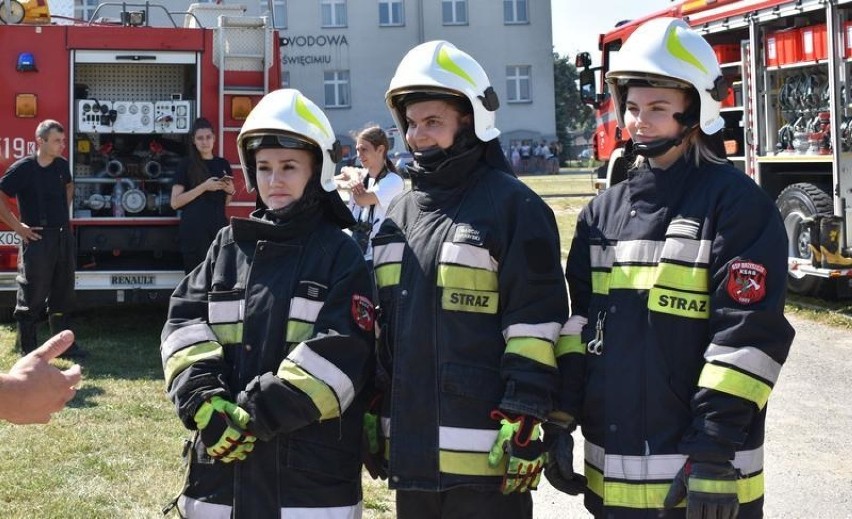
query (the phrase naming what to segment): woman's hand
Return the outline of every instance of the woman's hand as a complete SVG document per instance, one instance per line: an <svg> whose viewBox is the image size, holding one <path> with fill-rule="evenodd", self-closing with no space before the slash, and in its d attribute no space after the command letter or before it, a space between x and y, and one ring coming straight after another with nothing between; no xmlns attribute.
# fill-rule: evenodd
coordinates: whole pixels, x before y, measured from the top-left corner
<svg viewBox="0 0 852 519"><path fill-rule="evenodd" d="M229 176L224 176L220 178L220 182L223 186L222 190L224 190L228 196L232 196L236 193L236 189L233 182L233 177Z"/></svg>

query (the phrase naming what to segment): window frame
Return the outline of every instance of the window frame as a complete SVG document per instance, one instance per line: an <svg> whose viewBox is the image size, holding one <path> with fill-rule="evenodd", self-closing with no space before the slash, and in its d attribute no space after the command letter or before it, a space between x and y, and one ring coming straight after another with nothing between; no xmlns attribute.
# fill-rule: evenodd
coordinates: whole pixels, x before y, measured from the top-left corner
<svg viewBox="0 0 852 519"><path fill-rule="evenodd" d="M442 25L447 26L464 26L469 25L469 9L468 0L441 0L441 9ZM452 20L448 21L444 16L444 7L447 3L452 4ZM464 7L464 21L458 21L457 16L457 10L456 8L459 3Z"/></svg>
<svg viewBox="0 0 852 519"><path fill-rule="evenodd" d="M321 28L344 28L348 27L348 11L347 0L320 0L320 18ZM331 19L329 24L327 24L324 18L324 8L329 6ZM337 22L338 14L338 9L342 9L342 22Z"/></svg>
<svg viewBox="0 0 852 519"><path fill-rule="evenodd" d="M349 70L326 70L323 74L324 100L324 108L329 109L342 109L351 108L352 104L351 91L351 76ZM347 104L339 104L341 91L338 89L345 84L345 93L347 100ZM334 100L335 104L329 104L328 93L329 84L334 86ZM346 77L345 82L340 79L340 74L345 74ZM328 74L334 74L333 78L329 80Z"/></svg>
<svg viewBox="0 0 852 519"><path fill-rule="evenodd" d="M506 100L507 104L525 104L532 103L532 65L506 65ZM522 99L522 82L526 81L528 97ZM510 83L513 83L515 87L516 98L512 99L510 95L512 91L510 88ZM526 75L522 74L525 70Z"/></svg>
<svg viewBox="0 0 852 519"><path fill-rule="evenodd" d="M530 0L503 0L504 9L503 11L504 25L526 25L530 24L530 15L529 11L530 7ZM510 20L506 19L506 4L511 2L513 15L513 19ZM519 11L518 6L520 2L523 2L525 7L523 12L525 19L521 20L518 19Z"/></svg>
<svg viewBox="0 0 852 519"><path fill-rule="evenodd" d="M405 17L404 0L378 0L378 23L379 27L398 27L405 26ZM393 8L395 5L399 5L399 21L393 21ZM387 24L382 22L382 13L383 7L387 7L388 20Z"/></svg>
<svg viewBox="0 0 852 519"><path fill-rule="evenodd" d="M288 20L287 0L272 0L273 2L276 14L281 13L279 16L283 19L283 25L277 25L275 19L270 17L271 19L272 27L276 29L286 29ZM260 8L261 16L270 16L269 12L266 8L268 4L268 0L258 0Z"/></svg>

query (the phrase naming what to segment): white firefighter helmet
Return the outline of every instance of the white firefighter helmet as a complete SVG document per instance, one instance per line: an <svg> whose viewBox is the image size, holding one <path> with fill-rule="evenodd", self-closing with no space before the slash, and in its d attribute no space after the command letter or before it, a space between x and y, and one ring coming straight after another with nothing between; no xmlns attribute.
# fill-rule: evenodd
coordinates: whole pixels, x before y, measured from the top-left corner
<svg viewBox="0 0 852 519"><path fill-rule="evenodd" d="M247 187L251 190L257 189L254 155L254 150L271 142L278 147L314 150L320 153L322 159L320 182L324 191L329 192L337 190L334 180L335 166L341 156L341 147L325 114L309 99L295 89L279 89L265 95L252 110L246 119L237 138L237 147Z"/></svg>
<svg viewBox="0 0 852 519"><path fill-rule="evenodd" d="M405 99L407 95L423 100L428 99L430 94L435 94L436 98L450 94L467 98L473 110L474 130L477 137L485 143L498 137L500 132L495 125L496 120L495 113L499 105L498 99L482 66L468 54L458 49L448 41L431 41L416 46L405 55L398 66L385 95L387 104L397 125L404 133L407 129L405 110Z"/></svg>
<svg viewBox="0 0 852 519"><path fill-rule="evenodd" d="M619 126L624 128L624 96L631 81L646 83L650 86L677 88L695 87L700 102L698 124L704 133L710 135L724 128L724 121L720 115L721 102L727 95L727 82L722 74L716 55L708 42L682 19L663 17L646 22L636 29L613 59L613 63L605 78L610 87Z"/></svg>

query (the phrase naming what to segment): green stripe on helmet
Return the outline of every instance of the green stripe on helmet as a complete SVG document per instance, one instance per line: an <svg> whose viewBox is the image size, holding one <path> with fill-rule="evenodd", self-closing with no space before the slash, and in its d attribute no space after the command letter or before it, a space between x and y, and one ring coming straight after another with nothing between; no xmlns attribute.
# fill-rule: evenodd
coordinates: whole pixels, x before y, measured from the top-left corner
<svg viewBox="0 0 852 519"><path fill-rule="evenodd" d="M440 67L458 76L466 81L476 88L476 84L472 78L460 67L453 61L446 49L447 48L442 47L439 52L437 57L436 62Z"/></svg>
<svg viewBox="0 0 852 519"><path fill-rule="evenodd" d="M327 137L331 137L328 130L320 121L310 109L304 101L303 96L299 95L296 98L295 108L298 115L307 122L317 127Z"/></svg>
<svg viewBox="0 0 852 519"><path fill-rule="evenodd" d="M708 72L704 65L691 53L685 48L678 38L676 32L676 27L671 27L666 37L666 48L674 57L694 66L707 75Z"/></svg>

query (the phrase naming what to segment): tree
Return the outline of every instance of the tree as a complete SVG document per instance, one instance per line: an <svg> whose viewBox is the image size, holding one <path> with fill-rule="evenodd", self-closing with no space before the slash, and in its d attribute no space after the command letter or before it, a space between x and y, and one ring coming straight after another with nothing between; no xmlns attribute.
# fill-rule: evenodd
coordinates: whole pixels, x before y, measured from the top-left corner
<svg viewBox="0 0 852 519"><path fill-rule="evenodd" d="M554 77L555 117L557 138L562 146L562 154L560 161L567 159L567 155L572 148L572 140L568 130L586 133L594 132L594 119L591 107L582 103L577 86L577 82L579 78L578 72L574 64L570 62L568 56L561 57L558 53L554 53Z"/></svg>

